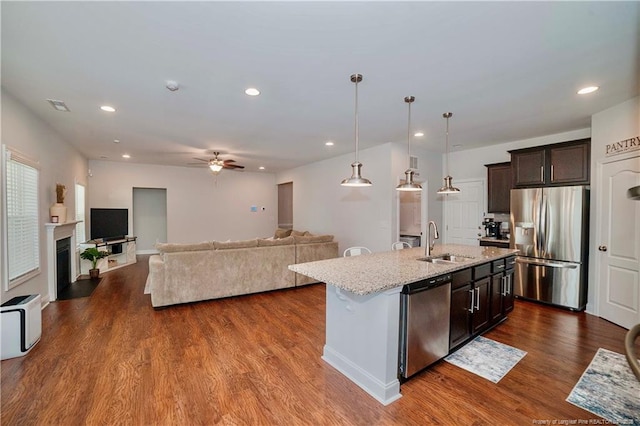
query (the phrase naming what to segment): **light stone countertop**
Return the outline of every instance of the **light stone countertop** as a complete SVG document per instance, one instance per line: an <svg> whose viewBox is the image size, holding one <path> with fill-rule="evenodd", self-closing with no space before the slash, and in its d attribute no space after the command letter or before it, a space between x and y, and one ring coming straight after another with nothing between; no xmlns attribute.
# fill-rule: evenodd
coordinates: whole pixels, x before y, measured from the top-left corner
<svg viewBox="0 0 640 426"><path fill-rule="evenodd" d="M350 257L345 257L291 265L287 266L290 270L313 278L358 295L366 295L383 291L414 282L506 257L515 254L519 250L488 247L457 245L436 245L432 257L446 253L470 258L464 262L448 264L435 264L417 259L425 256L425 251L423 247L368 254Z"/></svg>

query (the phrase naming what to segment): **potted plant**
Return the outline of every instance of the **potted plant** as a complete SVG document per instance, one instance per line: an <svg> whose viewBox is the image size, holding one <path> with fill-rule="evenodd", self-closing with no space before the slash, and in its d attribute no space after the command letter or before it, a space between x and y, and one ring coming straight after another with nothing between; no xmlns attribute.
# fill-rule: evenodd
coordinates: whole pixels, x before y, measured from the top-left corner
<svg viewBox="0 0 640 426"><path fill-rule="evenodd" d="M89 270L89 274L91 279L98 278L99 274L99 269L97 269L97 261L102 258L106 257L110 254L105 251L101 251L94 247L91 247L86 249L80 253L80 258L91 261L92 265L92 269Z"/></svg>

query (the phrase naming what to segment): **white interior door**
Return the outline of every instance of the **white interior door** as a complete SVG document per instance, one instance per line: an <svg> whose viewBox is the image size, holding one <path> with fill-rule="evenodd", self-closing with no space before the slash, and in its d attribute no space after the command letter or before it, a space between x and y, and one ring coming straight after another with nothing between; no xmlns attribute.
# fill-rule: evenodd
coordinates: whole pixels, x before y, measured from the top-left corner
<svg viewBox="0 0 640 426"><path fill-rule="evenodd" d="M485 203L485 182L482 180L475 181L457 181L454 186L458 187L462 191L457 194L445 195L443 212L444 213L445 233L445 243L478 246L480 235Z"/></svg>
<svg viewBox="0 0 640 426"><path fill-rule="evenodd" d="M599 186L602 198L598 207L599 224L598 251L593 252L599 266L599 313L601 317L624 327L629 328L640 322L640 201L629 200L626 196L627 189L640 184L640 156L601 164L601 169Z"/></svg>

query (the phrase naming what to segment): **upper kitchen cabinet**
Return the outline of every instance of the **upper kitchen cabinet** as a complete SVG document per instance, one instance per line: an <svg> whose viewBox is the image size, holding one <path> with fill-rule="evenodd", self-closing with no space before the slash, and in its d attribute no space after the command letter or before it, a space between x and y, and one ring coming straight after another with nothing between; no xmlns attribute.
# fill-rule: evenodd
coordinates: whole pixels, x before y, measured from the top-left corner
<svg viewBox="0 0 640 426"><path fill-rule="evenodd" d="M488 213L510 213L510 191L512 187L511 164L512 163L507 162L503 163L490 164L484 165L487 167L488 197Z"/></svg>
<svg viewBox="0 0 640 426"><path fill-rule="evenodd" d="M574 141L523 149L510 151L511 157L511 169L514 188L571 185L589 184L590 168L590 139L583 139Z"/></svg>

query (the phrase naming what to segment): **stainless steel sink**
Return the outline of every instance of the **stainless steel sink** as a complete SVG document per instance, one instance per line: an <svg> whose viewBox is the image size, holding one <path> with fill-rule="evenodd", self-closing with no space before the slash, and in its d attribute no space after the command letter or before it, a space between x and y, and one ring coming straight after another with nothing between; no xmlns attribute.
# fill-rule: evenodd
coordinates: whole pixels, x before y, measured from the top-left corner
<svg viewBox="0 0 640 426"><path fill-rule="evenodd" d="M451 264L467 262L473 259L470 257L448 254L443 254L441 255L418 258L418 260L427 262L435 264Z"/></svg>

